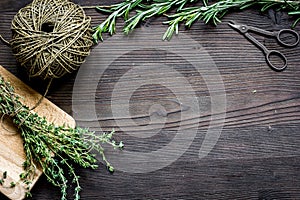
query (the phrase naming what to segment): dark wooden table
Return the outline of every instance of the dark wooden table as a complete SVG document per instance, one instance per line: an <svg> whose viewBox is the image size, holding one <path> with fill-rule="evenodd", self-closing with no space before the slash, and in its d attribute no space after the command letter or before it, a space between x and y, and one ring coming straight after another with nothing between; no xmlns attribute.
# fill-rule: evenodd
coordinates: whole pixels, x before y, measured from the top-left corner
<svg viewBox="0 0 300 200"><path fill-rule="evenodd" d="M53 102L74 117L79 125L88 126L97 131L116 129L116 140L122 140L126 146L123 153L116 153L108 149L107 155L114 160L116 170L114 174L110 174L102 163L96 171L78 169L83 189L81 193L83 199L262 199L300 199L300 88L299 47L291 49L280 48L273 39L257 36L266 46L280 50L285 53L289 61L287 69L282 72L272 71L266 63L262 52L226 24L230 19L269 30L277 30L290 27L293 20L284 13L271 10L263 14L253 8L245 11L227 15L217 27L198 22L188 32L181 27L180 35L169 42L161 43L153 34L152 30L166 30L161 23L165 18L154 18L143 24L131 35L139 35L142 39L126 38L119 34L113 37L105 36L105 41L94 48L86 64L87 69L68 76L62 81L56 81L47 97ZM11 38L10 23L16 12L31 1L0 0L0 34L7 38ZM18 69L10 48L1 43L0 54L0 64L39 91L43 92L43 87L35 81L29 82L27 76ZM60 199L59 188L52 187L43 176L32 190L33 199ZM211 130L216 131L222 127L220 138L212 138L208 155L199 158L199 151ZM77 0L76 3L87 6L100 4L112 4L120 1ZM91 16L94 26L106 18L92 9L86 9L87 14ZM89 119L90 110L83 111L88 103L94 103L96 119ZM213 68L194 66L198 61L211 64ZM198 101L198 112L191 111L192 106L187 103ZM89 88L91 77L96 78L96 89ZM74 100L74 92L82 97ZM197 55L202 55L209 60L199 59ZM213 104L215 100L220 100L219 109L217 104ZM132 157L126 157L128 153L133 153ZM296 26L295 30L300 31L300 26ZM226 104L222 99L226 94ZM160 152L165 146L170 148ZM78 80L83 88L79 89ZM226 108L223 112L216 112ZM121 32L120 25L117 31ZM6 198L0 195L0 199Z"/></svg>

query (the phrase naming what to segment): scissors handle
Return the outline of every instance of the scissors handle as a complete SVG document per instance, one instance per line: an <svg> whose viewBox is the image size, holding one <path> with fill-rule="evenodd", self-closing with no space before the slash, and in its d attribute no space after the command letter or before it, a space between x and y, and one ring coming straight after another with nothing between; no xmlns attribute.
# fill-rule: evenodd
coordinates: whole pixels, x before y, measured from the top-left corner
<svg viewBox="0 0 300 200"><path fill-rule="evenodd" d="M263 51L265 55L266 61L272 70L279 72L284 70L287 66L287 59L281 52L274 50L269 50L261 43L251 35L250 34L246 32L245 34L244 32L244 36L247 38L257 46ZM276 57L280 59L283 63L283 65L279 66L278 67L276 63L275 65L273 60L273 63L271 57ZM277 33L278 37L280 38L280 33ZM281 41L277 40L280 42L284 42L285 41Z"/></svg>
<svg viewBox="0 0 300 200"><path fill-rule="evenodd" d="M283 29L279 31L268 31L258 28L241 24L239 24L234 21L230 21L228 24L233 28L241 33L249 40L257 46L263 51L265 55L266 61L272 70L277 71L283 71L287 66L287 59L281 52L274 50L269 50L260 42L251 35L250 36L249 31L258 33L259 34L267 36L274 37L277 39L278 43L286 47L294 47L298 45L300 40L300 38L299 33L293 30L289 29ZM283 64L279 66L272 61L271 57L276 57L280 59L278 60L281 60ZM284 39L291 39L289 38L293 38L293 39L292 43L291 40L287 41Z"/></svg>
<svg viewBox="0 0 300 200"><path fill-rule="evenodd" d="M269 50L271 51L267 51L265 57L266 57L266 61L270 67L272 69L279 72L284 70L287 66L287 59L281 52L274 50ZM273 64L271 59L271 55L272 56L278 57L282 62L283 60L283 65L281 66L276 66L276 64Z"/></svg>
<svg viewBox="0 0 300 200"><path fill-rule="evenodd" d="M300 40L299 33L291 29L283 29L279 31L278 30L276 37L277 37L277 41L282 45L288 47L296 47L299 43ZM295 40L291 42L287 42L282 39L286 36L293 37Z"/></svg>

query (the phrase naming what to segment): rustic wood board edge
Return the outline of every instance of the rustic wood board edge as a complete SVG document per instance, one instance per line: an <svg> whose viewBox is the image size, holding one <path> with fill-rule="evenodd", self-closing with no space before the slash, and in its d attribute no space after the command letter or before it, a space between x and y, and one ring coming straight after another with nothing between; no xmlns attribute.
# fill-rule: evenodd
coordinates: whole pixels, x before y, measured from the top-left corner
<svg viewBox="0 0 300 200"><path fill-rule="evenodd" d="M0 184L0 191L10 199L15 200L24 199L27 191L26 185L21 182L16 185L15 187L11 188L9 183L14 182L16 183L20 180L19 175L23 170L22 165L25 160L25 154L23 148L23 141L20 134L17 134L17 130L9 120L4 120L0 127L0 178L2 178L2 174L6 171L7 173L7 177L4 182L2 186ZM51 102L48 99L44 98L41 103L34 111L41 116L45 117L48 121L53 123L57 125L66 125L71 127L75 127L75 120L69 115L62 110ZM33 107L38 101L41 97L41 95L28 86L0 65L0 74L5 80L10 82L15 89L16 94L20 96L20 101L29 107ZM38 169L31 185L31 189L42 174L41 169Z"/></svg>

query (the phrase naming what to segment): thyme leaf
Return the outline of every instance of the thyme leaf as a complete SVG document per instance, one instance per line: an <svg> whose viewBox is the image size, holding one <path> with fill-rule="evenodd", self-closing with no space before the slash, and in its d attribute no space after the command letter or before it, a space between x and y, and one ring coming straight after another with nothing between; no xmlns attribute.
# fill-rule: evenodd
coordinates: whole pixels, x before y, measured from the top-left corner
<svg viewBox="0 0 300 200"><path fill-rule="evenodd" d="M5 81L0 74L0 115L5 115L11 117L14 123L19 130L23 139L23 143L26 159L23 164L24 172L20 176L21 181L26 184L28 190L34 176L37 168L41 167L49 182L61 189L62 200L67 198L68 181L67 177L71 177L72 181L76 186L74 190L74 197L76 200L80 199L79 193L81 189L79 181L79 176L75 173L74 163L84 168L97 168L97 160L92 151L98 152L102 157L109 169L113 170L112 166L107 160L104 154L104 150L101 144L106 143L110 144L115 148L122 148L124 144L115 142L112 138L114 132L99 134L79 127L73 128L65 126L57 126L49 122L32 111L26 106L19 101L19 96L15 94L14 89L9 83ZM0 182L0 186L4 181L7 175L5 171ZM19 183L11 182L9 186L13 187ZM29 192L25 195L30 196Z"/></svg>

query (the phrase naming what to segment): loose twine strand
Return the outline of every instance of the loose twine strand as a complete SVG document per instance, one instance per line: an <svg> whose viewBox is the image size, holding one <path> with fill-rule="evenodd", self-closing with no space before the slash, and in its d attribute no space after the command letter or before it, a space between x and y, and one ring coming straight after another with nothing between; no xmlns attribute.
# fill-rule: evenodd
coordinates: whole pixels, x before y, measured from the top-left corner
<svg viewBox="0 0 300 200"><path fill-rule="evenodd" d="M35 109L41 102L48 92L53 79L60 78L66 74L76 71L85 60L85 58L89 55L92 44L93 46L91 24L91 18L86 16L82 7L67 0L33 0L33 2L20 10L15 16L11 24L12 38L9 42L0 35L0 39L7 45L11 47L15 57L20 66L25 68L30 78L37 77L43 80L48 80L48 84L44 94L30 110ZM0 122L3 128L3 122L5 114L1 115ZM18 109L11 115L16 115L19 111Z"/></svg>

